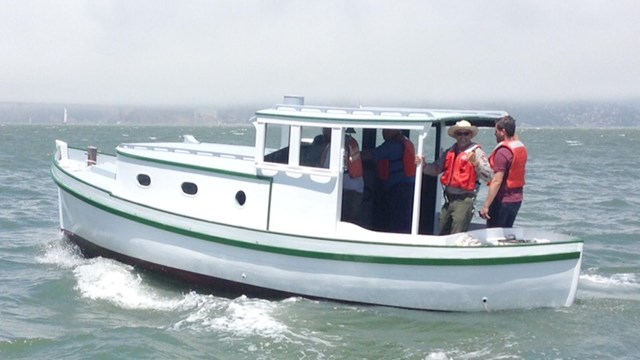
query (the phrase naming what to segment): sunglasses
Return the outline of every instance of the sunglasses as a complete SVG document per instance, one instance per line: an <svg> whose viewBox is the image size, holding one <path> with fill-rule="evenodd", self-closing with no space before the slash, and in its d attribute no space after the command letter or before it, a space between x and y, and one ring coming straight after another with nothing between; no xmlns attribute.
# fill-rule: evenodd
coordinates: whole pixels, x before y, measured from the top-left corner
<svg viewBox="0 0 640 360"><path fill-rule="evenodd" d="M471 132L469 131L459 131L455 132L455 135L458 136L470 136L471 134Z"/></svg>

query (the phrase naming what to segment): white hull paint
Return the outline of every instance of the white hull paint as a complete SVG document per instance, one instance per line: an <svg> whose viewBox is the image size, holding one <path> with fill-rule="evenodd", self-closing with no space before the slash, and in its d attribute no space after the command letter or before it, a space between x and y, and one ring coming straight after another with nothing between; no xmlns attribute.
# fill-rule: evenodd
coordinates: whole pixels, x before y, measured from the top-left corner
<svg viewBox="0 0 640 360"><path fill-rule="evenodd" d="M88 164L85 151L68 148L66 143L58 141L51 174L59 190L60 227L69 237L87 250L139 265L170 272L211 285L214 291L298 296L416 309L447 311L477 311L570 306L575 299L582 259L583 242L567 236L529 229L482 229L446 236L427 235L416 232L418 213L414 213L412 234L380 232L340 221L343 167L343 142L331 143L330 168L316 168L303 164L305 148L288 148L284 162L275 156L280 151L267 150L268 125L285 125L286 144L303 144L301 126L332 127L334 140L343 138L346 127L355 126L375 137L375 127L398 127L422 132L420 138L424 140L432 124L443 127L445 123L462 117L490 121L503 113L466 113L424 111L417 114L368 110L287 109L257 112L255 148L198 143L193 137L185 137L185 143L123 144L117 148L117 156L99 155L97 162ZM429 205L436 209L440 207L438 192ZM515 238L521 242L504 241Z"/></svg>
<svg viewBox="0 0 640 360"><path fill-rule="evenodd" d="M574 299L581 259L582 243L569 242L521 246L473 247L409 246L379 243L364 243L284 235L197 221L122 201L90 186L83 184L56 168L53 176L60 187L61 228L88 241L95 245L128 257L217 279L309 297L419 309L451 311L475 311L570 306ZM564 254L569 259L553 260L553 254Z"/></svg>

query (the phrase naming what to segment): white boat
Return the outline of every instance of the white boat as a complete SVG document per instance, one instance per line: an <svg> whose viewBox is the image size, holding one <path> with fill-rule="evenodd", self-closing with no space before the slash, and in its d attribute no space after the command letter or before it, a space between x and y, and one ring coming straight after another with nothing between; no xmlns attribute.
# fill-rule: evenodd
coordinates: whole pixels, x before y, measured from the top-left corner
<svg viewBox="0 0 640 360"><path fill-rule="evenodd" d="M203 143L188 135L180 143L132 143L119 145L114 156L96 152L95 148L77 149L58 139L51 172L59 193L60 228L88 256L105 256L148 269L160 271L210 288L215 292L273 298L294 296L416 309L451 311L474 311L571 306L576 295L584 242L565 235L525 228L486 229L478 223L467 233L442 236L431 235L437 227L443 192L436 179L417 173L411 234L401 234L377 231L340 220L346 129L355 129L365 150L379 144L378 129L402 129L417 137L417 151L435 159L441 151L446 127L464 118L478 126L491 126L505 112L383 108L340 108L303 105L302 97L285 97L285 103L257 112L252 120L255 128L255 145L244 146ZM325 127L331 128L332 138L342 140L331 142L329 169L305 165L311 138ZM371 178L365 176L366 192L376 191ZM425 143L433 148L423 152Z"/></svg>

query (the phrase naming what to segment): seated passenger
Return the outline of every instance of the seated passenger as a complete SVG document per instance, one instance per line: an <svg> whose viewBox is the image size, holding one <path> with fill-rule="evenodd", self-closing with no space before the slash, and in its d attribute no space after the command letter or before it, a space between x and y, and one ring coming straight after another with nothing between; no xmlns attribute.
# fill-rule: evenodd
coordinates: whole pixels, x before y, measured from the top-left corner
<svg viewBox="0 0 640 360"><path fill-rule="evenodd" d="M331 129L329 128L323 128L322 133L316 136L311 143L301 159L301 165L315 167L322 167L323 162L323 158L322 158L326 145L330 143Z"/></svg>

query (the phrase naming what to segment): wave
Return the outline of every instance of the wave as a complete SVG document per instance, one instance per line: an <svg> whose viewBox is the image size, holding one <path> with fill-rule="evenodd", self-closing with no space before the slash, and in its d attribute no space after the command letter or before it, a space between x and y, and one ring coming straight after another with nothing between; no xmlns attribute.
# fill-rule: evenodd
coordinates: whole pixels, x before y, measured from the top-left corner
<svg viewBox="0 0 640 360"><path fill-rule="evenodd" d="M36 259L39 263L52 264L71 271L76 281L75 288L83 299L105 302L122 309L137 311L154 311L169 314L169 323L159 326L169 331L213 332L220 334L223 339L233 342L250 337L267 338L269 343L310 344L332 347L332 338L325 339L304 328L293 331L283 322L290 319L279 320L278 315L286 315L288 308L297 306L302 302L313 302L297 298L275 301L248 298L244 295L234 299L225 298L193 292L181 293L152 286L132 266L101 257L85 259L76 246L64 240L53 242L47 246L44 254ZM263 351L264 349L255 348L246 351Z"/></svg>
<svg viewBox="0 0 640 360"><path fill-rule="evenodd" d="M501 357L500 355L489 357L492 353L492 351L488 349L480 349L482 350L468 352L464 351L457 350L441 351L435 351L431 352L426 355L425 360L442 360L465 359L475 359L482 358L499 359L504 358L513 359L517 359L520 357L514 357L514 355L505 355L505 357Z"/></svg>
<svg viewBox="0 0 640 360"><path fill-rule="evenodd" d="M621 273L617 274L614 274L610 276L606 276L597 274L586 274L580 276L581 285L585 285L595 287L605 288L612 289L610 288L629 289L640 289L640 284L637 275L633 273Z"/></svg>
<svg viewBox="0 0 640 360"><path fill-rule="evenodd" d="M617 273L609 275L603 275L594 272L598 269L589 269L586 274L581 274L578 292L578 299L608 299L634 301L640 301L640 283L637 273Z"/></svg>

